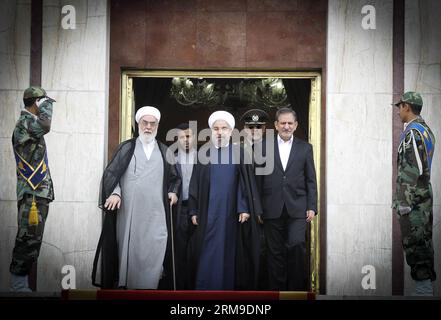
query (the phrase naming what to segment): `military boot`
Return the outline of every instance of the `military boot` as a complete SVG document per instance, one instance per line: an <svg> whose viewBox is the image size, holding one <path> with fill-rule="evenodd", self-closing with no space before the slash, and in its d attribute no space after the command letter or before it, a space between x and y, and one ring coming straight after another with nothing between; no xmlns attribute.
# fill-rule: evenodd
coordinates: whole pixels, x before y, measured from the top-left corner
<svg viewBox="0 0 441 320"><path fill-rule="evenodd" d="M10 291L13 292L32 292L28 285L28 275L22 276L11 273L10 287Z"/></svg>
<svg viewBox="0 0 441 320"><path fill-rule="evenodd" d="M432 283L430 279L425 279L427 280L416 280L415 283L415 288L413 296L433 296L433 290Z"/></svg>

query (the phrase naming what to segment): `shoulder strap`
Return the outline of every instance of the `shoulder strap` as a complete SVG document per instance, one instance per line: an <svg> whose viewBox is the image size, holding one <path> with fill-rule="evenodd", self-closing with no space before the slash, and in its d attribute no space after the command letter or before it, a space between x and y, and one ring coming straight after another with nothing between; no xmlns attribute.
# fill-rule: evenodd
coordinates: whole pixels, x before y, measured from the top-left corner
<svg viewBox="0 0 441 320"><path fill-rule="evenodd" d="M410 130L413 130L417 132L421 137L424 144L425 149L427 157L428 165L430 171L433 157L434 149L434 144L431 136L428 131L426 127L421 124L417 122L413 122L408 125L406 129L403 133L404 137Z"/></svg>

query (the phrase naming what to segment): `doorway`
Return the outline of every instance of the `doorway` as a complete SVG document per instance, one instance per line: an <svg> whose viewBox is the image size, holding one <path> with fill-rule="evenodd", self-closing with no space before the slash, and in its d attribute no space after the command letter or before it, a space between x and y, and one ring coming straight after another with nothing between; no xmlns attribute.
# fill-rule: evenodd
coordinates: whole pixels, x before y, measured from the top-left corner
<svg viewBox="0 0 441 320"><path fill-rule="evenodd" d="M137 127L134 121L136 110L145 105L151 105L157 107L161 112L161 124L158 130L157 139L165 143L165 137L168 130L175 128L178 124L192 120L197 120L199 130L203 129L208 127L207 119L212 112L221 109L231 112L236 120L236 126L240 131L243 127L239 120L243 113L252 108L264 109L269 115L271 120L267 124L267 129L273 129L274 115L279 107L290 106L297 112L299 125L295 135L313 145L318 187L320 186L321 128L321 74L316 72L262 72L220 71L158 71L128 70L122 72L122 78L119 138L121 142L137 135ZM307 233L308 259L309 264L308 281L311 291L319 293L320 287L320 222L321 214L310 225ZM318 210L320 213L320 188L318 188Z"/></svg>

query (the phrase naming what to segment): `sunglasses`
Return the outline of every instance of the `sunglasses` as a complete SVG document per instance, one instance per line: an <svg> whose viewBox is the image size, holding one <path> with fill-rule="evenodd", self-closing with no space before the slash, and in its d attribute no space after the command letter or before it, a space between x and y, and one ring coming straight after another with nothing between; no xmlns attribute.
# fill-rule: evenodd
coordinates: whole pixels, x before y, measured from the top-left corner
<svg viewBox="0 0 441 320"><path fill-rule="evenodd" d="M248 125L246 126L250 129L261 129L262 127L262 125L257 124L255 125Z"/></svg>

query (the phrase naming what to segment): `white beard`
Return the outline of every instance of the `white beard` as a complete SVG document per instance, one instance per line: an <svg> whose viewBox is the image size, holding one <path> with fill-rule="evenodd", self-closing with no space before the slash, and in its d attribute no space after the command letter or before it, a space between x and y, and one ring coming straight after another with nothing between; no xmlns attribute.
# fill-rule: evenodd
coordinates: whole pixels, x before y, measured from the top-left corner
<svg viewBox="0 0 441 320"><path fill-rule="evenodd" d="M157 130L156 130L150 134L144 133L140 133L140 135L139 136L141 141L145 144L151 143L156 137L157 133Z"/></svg>

